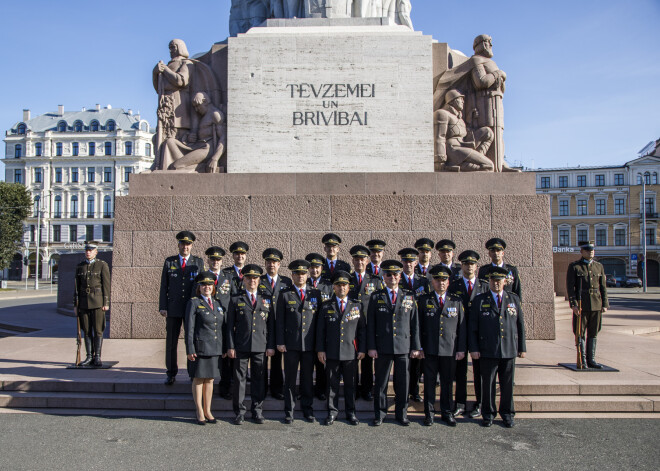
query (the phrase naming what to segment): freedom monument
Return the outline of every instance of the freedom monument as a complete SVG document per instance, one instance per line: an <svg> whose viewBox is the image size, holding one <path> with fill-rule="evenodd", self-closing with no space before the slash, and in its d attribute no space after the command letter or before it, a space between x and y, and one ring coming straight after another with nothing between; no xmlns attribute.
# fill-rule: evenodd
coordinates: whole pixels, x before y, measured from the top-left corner
<svg viewBox="0 0 660 471"><path fill-rule="evenodd" d="M262 263L260 254L266 247L278 247L287 262L322 250L321 237L326 232L338 233L344 241L338 258L349 259L348 248L374 238L386 240L385 258L396 258L397 251L421 237L454 239L457 254L469 248L480 252L482 264L489 260L483 242L494 236L507 240L506 261L518 266L523 286L523 306L529 338L554 338L554 318L550 208L548 197L535 194L535 175L509 168L504 159L503 106L506 76L493 59L493 39L476 31L471 58L413 29L410 0L286 0L272 1L232 0L229 39L213 45L208 52L191 57L182 38L169 42L169 59L158 62L153 70L153 85L158 97L158 124L154 148L157 154L151 171L131 177L129 196L117 197L114 243L111 336L117 338L159 338L165 335L164 323L158 312L158 291L163 260L177 251L174 235L181 230L194 231L193 255L202 255L211 244L227 248L237 239L249 243L248 263Z"/></svg>

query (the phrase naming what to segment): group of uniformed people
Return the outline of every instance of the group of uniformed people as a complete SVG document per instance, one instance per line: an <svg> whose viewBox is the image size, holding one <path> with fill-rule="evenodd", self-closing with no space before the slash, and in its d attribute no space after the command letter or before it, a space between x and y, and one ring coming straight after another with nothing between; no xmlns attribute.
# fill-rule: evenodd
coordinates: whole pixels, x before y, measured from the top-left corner
<svg viewBox="0 0 660 471"><path fill-rule="evenodd" d="M506 243L498 237L485 242L492 261L477 270L480 254L470 249L459 254L459 263L453 263L454 241L445 239L435 243L425 237L398 252L400 260L382 260L386 241L374 239L350 249L352 264L338 259L341 237L327 233L321 240L325 254L311 253L288 264L291 278L278 274L284 255L276 248L266 249L262 255L265 269L256 264L246 264L248 244L240 241L231 244L232 266L221 268L225 250L216 246L206 249L207 263L190 254L195 235L185 230L177 234L179 254L165 260L162 274L159 310L166 319L166 384L173 384L177 373L176 348L182 323L185 329L185 345L199 424L216 423L210 408L214 379L220 377L220 395L233 401L236 425L244 423L246 384L250 380L251 416L256 423L264 423L262 408L268 387L272 396L284 400L284 423L293 423L295 402L299 399L305 420L314 423L313 396L327 401L327 426L337 419L340 383L343 379L346 417L350 424L357 425L355 398L374 400L374 426L381 425L387 414L387 390L392 368L396 420L406 427L409 400L420 402L419 383L423 372L425 425L434 424L436 388L439 377L441 420L454 427L456 416L466 413L468 353L473 363L476 404L469 414L471 418L482 417L482 425L490 426L498 411L507 428L514 426L513 385L515 358L525 356L525 333L519 274L516 267L503 262ZM495 374L499 377L501 392L499 411L495 404ZM441 263L431 266L430 260L433 247L438 251ZM456 395L452 401L452 383L456 381Z"/></svg>

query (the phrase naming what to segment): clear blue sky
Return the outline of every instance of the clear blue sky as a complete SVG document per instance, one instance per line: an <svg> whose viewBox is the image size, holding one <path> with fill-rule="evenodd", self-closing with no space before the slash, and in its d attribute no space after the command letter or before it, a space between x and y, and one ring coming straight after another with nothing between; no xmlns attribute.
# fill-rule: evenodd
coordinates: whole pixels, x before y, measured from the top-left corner
<svg viewBox="0 0 660 471"><path fill-rule="evenodd" d="M414 28L469 55L474 37L485 32L493 37L495 61L507 74L507 90L504 98L506 155L509 161L532 167L619 164L636 157L638 151L650 141L660 138L660 0L557 0L553 1L411 0ZM60 103L69 111L100 104L133 109L155 124L156 95L151 84L151 70L158 60L168 60L167 42L174 37L185 40L192 55L209 49L213 43L227 38L230 0L173 1L169 0L120 0L109 2L39 0L4 2L0 40L3 45L5 70L0 91L0 127L5 131L22 118L22 108L30 108L33 116L55 110Z"/></svg>

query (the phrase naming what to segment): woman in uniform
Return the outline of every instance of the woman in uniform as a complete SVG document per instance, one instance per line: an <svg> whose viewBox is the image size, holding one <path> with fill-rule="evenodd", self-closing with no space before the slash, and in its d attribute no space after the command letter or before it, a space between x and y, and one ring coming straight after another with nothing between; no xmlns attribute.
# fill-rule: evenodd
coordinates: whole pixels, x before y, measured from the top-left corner
<svg viewBox="0 0 660 471"><path fill-rule="evenodd" d="M186 307L185 325L186 331L185 341L189 372L192 381L192 391L195 404L198 424L203 425L217 422L211 411L211 407L214 379L220 377L219 359L223 352L223 339L226 329L226 313L218 301L214 299L215 289L215 277L212 272L204 271L197 278L196 296L191 298Z"/></svg>

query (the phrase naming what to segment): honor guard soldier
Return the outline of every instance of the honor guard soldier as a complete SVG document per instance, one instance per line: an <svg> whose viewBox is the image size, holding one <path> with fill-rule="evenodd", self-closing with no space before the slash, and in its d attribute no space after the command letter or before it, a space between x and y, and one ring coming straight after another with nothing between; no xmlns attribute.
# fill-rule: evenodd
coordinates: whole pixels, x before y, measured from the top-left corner
<svg viewBox="0 0 660 471"><path fill-rule="evenodd" d="M516 294L522 300L521 289L521 282L517 268L513 265L504 262L504 252L506 248L506 244L504 240L500 238L492 238L487 241L485 245L489 252L489 256L491 260L491 264L480 267L478 275L479 278L485 280L491 266L496 266L505 268L509 271L506 280L505 289Z"/></svg>
<svg viewBox="0 0 660 471"><path fill-rule="evenodd" d="M173 385L178 372L177 353L178 341L184 319L186 305L193 293L197 276L204 268L203 260L196 256L191 255L192 244L195 240L195 235L189 231L181 231L176 235L179 253L166 259L163 267L160 286L159 307L160 314L166 318L166 342L165 355L167 374L166 385Z"/></svg>
<svg viewBox="0 0 660 471"><path fill-rule="evenodd" d="M360 424L355 414L355 379L357 367L357 361L365 357L366 343L366 326L361 303L349 297L349 287L350 275L344 271L339 271L334 274L333 285L334 295L330 300L323 303L318 314L316 345L319 360L326 365L328 388L328 416L326 422L328 426L333 424L338 414L338 410L340 383L340 375L344 380L344 393L347 421L352 425Z"/></svg>
<svg viewBox="0 0 660 471"><path fill-rule="evenodd" d="M381 425L387 414L387 393L390 370L394 367L395 417L401 425L408 426L407 410L408 406L409 356L416 359L419 355L420 345L418 327L417 305L413 294L402 290L398 286L401 277L402 263L396 260L387 260L382 263L386 288L372 294L367 318L367 343L369 356L375 359L376 387L377 394L374 403L375 418L373 422L374 427Z"/></svg>
<svg viewBox="0 0 660 471"><path fill-rule="evenodd" d="M462 298L447 291L450 283L451 271L447 267L436 265L429 271L432 278L433 291L429 294L423 295L418 302L420 326L420 338L424 360L424 408L425 416L424 425L430 426L434 423L436 379L439 372L440 380L440 404L442 420L451 426L456 426L456 421L452 412L452 387L455 370L456 361L464 359L467 346L467 339L465 315Z"/></svg>
<svg viewBox="0 0 660 471"><path fill-rule="evenodd" d="M429 273L431 266L430 259L431 261L432 251L434 247L434 243L431 239L427 238L421 238L416 241L414 245L415 249L419 252L418 257L418 263L415 268L415 273L424 277L430 278Z"/></svg>
<svg viewBox="0 0 660 471"><path fill-rule="evenodd" d="M524 318L519 297L514 293L503 290L510 271L506 268L493 266L488 273L489 291L478 295L471 303L468 326L468 346L471 357L480 361L483 391L482 408L482 426L491 427L495 414L496 384L495 375L499 378L500 394L499 412L506 428L514 427L514 411L513 395L515 364L516 357L524 358L526 350Z"/></svg>
<svg viewBox="0 0 660 471"><path fill-rule="evenodd" d="M435 247L438 252L440 260L439 264L447 267L451 270L452 274L452 280L459 277L461 268L461 265L457 263L453 263L454 252L456 245L453 240L447 239L442 239L436 243Z"/></svg>
<svg viewBox="0 0 660 471"><path fill-rule="evenodd" d="M351 247L350 252L352 256L353 271L350 276L349 291L350 298L356 300L361 303L363 313L367 314L371 295L375 292L384 288L383 280L380 276L371 274L366 271L369 249L361 244ZM359 386L357 390L364 400L373 401L373 370L374 361L370 356L365 356L360 362L360 374Z"/></svg>
<svg viewBox="0 0 660 471"><path fill-rule="evenodd" d="M231 252L233 260L233 266L223 269L223 272L230 281L231 287L231 294L232 296L243 290L242 275L242 269L245 265L248 251L249 251L249 247L247 243L240 241L236 241L230 245L229 251Z"/></svg>
<svg viewBox="0 0 660 471"><path fill-rule="evenodd" d="M567 271L566 284L568 297L573 313L573 331L576 335L582 358L582 364L595 369L603 369L602 365L595 361L596 341L598 333L601 329L602 315L609 307L606 284L606 275L602 264L594 260L595 247L593 241L581 241L577 244L581 247L581 259L570 264ZM578 316L582 316L579 323L581 329L578 335ZM586 334L586 359L585 356L585 332Z"/></svg>
<svg viewBox="0 0 660 471"><path fill-rule="evenodd" d="M74 313L78 316L84 335L84 341L86 353L86 359L80 363L81 367L91 365L97 367L102 367L101 353L106 312L110 305L110 275L109 268L106 262L96 258L98 253L98 242L88 240L85 244L85 259L77 265L74 283L74 295L73 299Z"/></svg>
<svg viewBox="0 0 660 471"><path fill-rule="evenodd" d="M235 358L234 365L233 408L236 415L234 422L237 426L243 424L246 411L244 403L247 376L248 362L251 370L251 411L253 420L258 424L263 424L265 420L262 413L265 394L265 357L274 355L275 343L275 321L274 308L271 297L258 290L259 278L263 272L260 266L253 264L243 266L242 272L244 290L231 298L227 317L228 345L228 357Z"/></svg>
<svg viewBox="0 0 660 471"><path fill-rule="evenodd" d="M331 282L335 271L340 270L350 272L350 265L345 261L338 259L338 255L342 239L337 235L333 233L327 233L322 238L322 242L324 245L324 250L326 257L324 260L324 265L322 271L322 277Z"/></svg>
<svg viewBox="0 0 660 471"><path fill-rule="evenodd" d="M415 268L417 264L419 252L415 249L411 248L404 248L398 252L403 266L403 271L399 285L400 289L413 293L416 299L429 292L429 281L427 277L415 274ZM411 399L415 402L423 402L419 392L419 381L421 376L423 360L420 358L410 359L410 372L409 394Z"/></svg>
<svg viewBox="0 0 660 471"><path fill-rule="evenodd" d="M383 275L381 272L381 264L383 257L384 249L386 245L385 241L378 239L374 239L367 241L365 245L367 246L370 252L369 256L371 261L367 266L366 270L369 274L382 277Z"/></svg>
<svg viewBox="0 0 660 471"><path fill-rule="evenodd" d="M477 263L480 258L479 254L472 250L465 250L458 256L461 263L461 270L460 277L451 282L448 289L450 293L459 297L462 301L466 318L466 329L469 328L469 310L471 301L478 295L489 290L488 283L476 277L477 269ZM455 394L455 409L453 413L454 417L465 413L467 404L467 383L468 361L467 354L461 359L457 359L455 374L456 385ZM471 418L478 418L481 414L481 407L482 391L480 365L480 360L472 358L474 388L476 400L474 408L467 414Z"/></svg>
<svg viewBox="0 0 660 471"><path fill-rule="evenodd" d="M276 308L280 292L292 286L292 280L285 276L278 275L283 257L282 252L275 248L268 248L262 254L266 271L261 277L259 286L259 290L272 298L273 304ZM283 388L284 384L282 358L282 354L277 349L274 355L270 359L270 392L272 397L279 400L284 400ZM268 360L267 358L265 364L266 384L266 388L268 391ZM277 311L275 311L275 318L277 315Z"/></svg>
<svg viewBox="0 0 660 471"><path fill-rule="evenodd" d="M293 414L296 398L296 379L300 367L300 377L299 384L303 414L307 422L315 422L313 407L314 392L313 381L314 361L317 356L315 349L317 315L321 304L321 297L319 289L308 288L307 282L309 263L305 260L295 260L287 266L291 271L293 279L293 286L281 292L279 296L276 312L276 338L277 350L284 356L284 375L285 379L284 400L285 423L292 424L294 419Z"/></svg>
<svg viewBox="0 0 660 471"><path fill-rule="evenodd" d="M320 303L324 302L330 299L334 293L332 282L322 277L322 272L324 264L324 257L317 253L311 253L306 256L305 260L310 264L308 271L309 275L307 282L308 288L318 289L320 293L321 297ZM319 400L323 401L327 400L326 391L327 386L325 365L319 361L318 357L315 355L315 379L314 394Z"/></svg>

